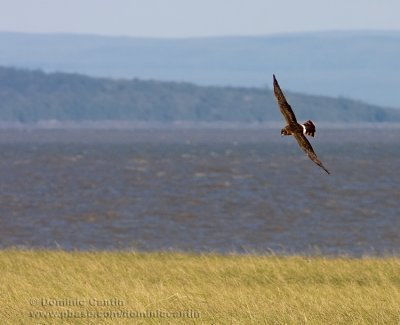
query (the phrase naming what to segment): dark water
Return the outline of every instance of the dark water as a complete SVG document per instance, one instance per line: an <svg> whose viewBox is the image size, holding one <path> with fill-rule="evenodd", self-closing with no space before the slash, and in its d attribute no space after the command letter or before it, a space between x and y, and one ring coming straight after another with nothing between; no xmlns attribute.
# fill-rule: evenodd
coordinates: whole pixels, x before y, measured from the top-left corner
<svg viewBox="0 0 400 325"><path fill-rule="evenodd" d="M328 169L332 172L330 176L310 161L290 138L281 138L278 130L191 130L103 131L0 131L0 247L38 247L72 249L94 249L177 250L231 252L254 252L303 253L319 251L325 254L400 254L400 129L384 130L325 130L312 140L317 153Z"/></svg>

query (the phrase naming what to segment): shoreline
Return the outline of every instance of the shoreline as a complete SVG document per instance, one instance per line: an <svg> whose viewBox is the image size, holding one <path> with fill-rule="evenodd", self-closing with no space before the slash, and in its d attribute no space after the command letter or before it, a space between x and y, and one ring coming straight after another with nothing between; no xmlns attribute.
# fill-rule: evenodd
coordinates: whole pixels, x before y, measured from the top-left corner
<svg viewBox="0 0 400 325"><path fill-rule="evenodd" d="M70 121L48 120L41 120L41 121L30 123L0 121L0 131L8 130L25 131L48 130L113 130L133 131L138 130L200 130L204 129L207 130L211 129L220 130L252 130L275 129L279 129L283 127L284 121L259 122L261 123L253 122L246 123L240 122L203 122L181 121L162 122L134 121L103 120L99 121ZM346 129L350 128L361 129L400 129L400 122L362 122L356 123L352 122L346 123L341 123L325 121L315 121L320 129Z"/></svg>

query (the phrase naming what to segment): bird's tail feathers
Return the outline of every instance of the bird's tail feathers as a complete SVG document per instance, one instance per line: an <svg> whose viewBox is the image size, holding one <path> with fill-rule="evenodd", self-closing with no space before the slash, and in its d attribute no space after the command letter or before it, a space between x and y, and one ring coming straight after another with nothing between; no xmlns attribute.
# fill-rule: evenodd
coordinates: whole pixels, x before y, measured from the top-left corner
<svg viewBox="0 0 400 325"><path fill-rule="evenodd" d="M306 135L314 137L315 136L316 128L315 126L311 120L308 120L302 124L303 129L303 133Z"/></svg>

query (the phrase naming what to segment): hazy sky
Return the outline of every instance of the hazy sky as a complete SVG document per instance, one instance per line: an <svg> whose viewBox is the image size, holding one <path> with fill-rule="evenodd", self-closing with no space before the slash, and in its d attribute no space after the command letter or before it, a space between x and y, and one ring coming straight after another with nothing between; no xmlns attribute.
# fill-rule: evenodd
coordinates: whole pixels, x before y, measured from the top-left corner
<svg viewBox="0 0 400 325"><path fill-rule="evenodd" d="M0 31L18 31L54 33L58 32L137 36L168 37L180 37L222 35L254 35L293 32L327 30L360 29L400 29L400 0L232 0L0 0Z"/></svg>

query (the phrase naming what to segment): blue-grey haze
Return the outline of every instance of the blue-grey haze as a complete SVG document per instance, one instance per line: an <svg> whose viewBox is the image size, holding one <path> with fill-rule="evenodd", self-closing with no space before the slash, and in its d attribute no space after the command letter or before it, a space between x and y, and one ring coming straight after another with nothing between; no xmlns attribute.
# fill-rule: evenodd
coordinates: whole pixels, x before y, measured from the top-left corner
<svg viewBox="0 0 400 325"><path fill-rule="evenodd" d="M276 73L285 89L312 94L347 97L382 106L400 107L400 59L400 32L384 32L335 32L305 33L258 37L219 37L209 38L163 39L116 37L106 37L83 35L60 35L5 33L0 33L0 65L39 69L51 71L77 72L94 76L102 76L118 78L139 78L165 80L188 81L203 85L262 86L269 85L272 73Z"/></svg>

